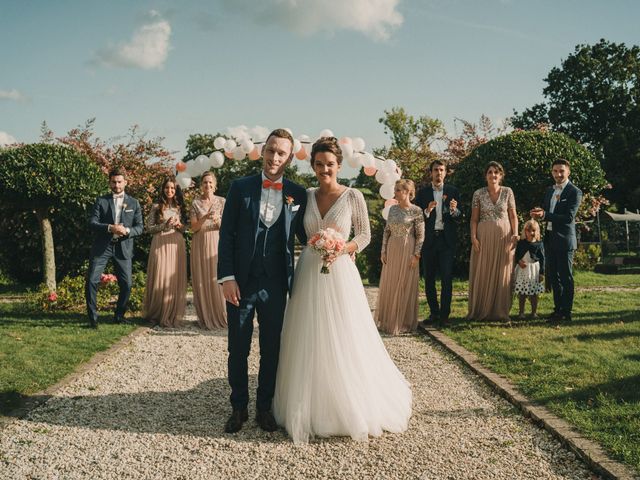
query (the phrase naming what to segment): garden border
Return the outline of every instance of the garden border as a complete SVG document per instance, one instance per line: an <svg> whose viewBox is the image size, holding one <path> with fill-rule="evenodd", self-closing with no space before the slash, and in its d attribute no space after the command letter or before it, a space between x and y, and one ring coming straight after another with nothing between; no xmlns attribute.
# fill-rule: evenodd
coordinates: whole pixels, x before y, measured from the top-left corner
<svg viewBox="0 0 640 480"><path fill-rule="evenodd" d="M476 374L505 399L521 410L523 414L545 429L573 452L593 470L608 479L615 480L635 480L639 478L629 467L615 460L611 459L597 443L584 437L576 431L572 425L552 413L545 407L536 404L520 393L510 381L483 366L478 359L477 355L469 351L439 330L433 327L427 327L424 331L427 336L446 349L463 362Z"/></svg>
<svg viewBox="0 0 640 480"><path fill-rule="evenodd" d="M136 338L149 333L152 330L148 327L140 326L128 334L121 338L104 351L98 352L91 357L87 362L82 363L75 369L56 383L43 390L30 395L21 406L11 411L5 415L0 415L0 431L17 419L23 418L31 411L44 403L50 398L59 390L94 368L115 353L131 344Z"/></svg>

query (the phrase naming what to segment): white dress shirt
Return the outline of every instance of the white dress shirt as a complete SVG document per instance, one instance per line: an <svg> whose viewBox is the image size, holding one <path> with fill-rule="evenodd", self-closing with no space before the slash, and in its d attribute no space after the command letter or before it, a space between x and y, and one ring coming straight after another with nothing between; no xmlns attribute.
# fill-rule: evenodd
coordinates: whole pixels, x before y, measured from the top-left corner
<svg viewBox="0 0 640 480"><path fill-rule="evenodd" d="M549 212L553 214L562 193L569 181L567 178L563 183L554 185L554 192L551 199L550 204ZM552 222L547 222L547 230L552 230Z"/></svg>
<svg viewBox="0 0 640 480"><path fill-rule="evenodd" d="M444 230L443 213L443 193L444 183L439 189L434 185L432 184L434 202L435 200L437 203L435 209L436 218L435 219L434 229L438 231ZM430 213L427 208L426 218L430 218Z"/></svg>
<svg viewBox="0 0 640 480"><path fill-rule="evenodd" d="M267 227L271 227L277 220L282 211L283 203L283 194L282 190L278 190L271 188L262 188L260 202L260 219ZM275 183L282 183L282 177L281 177L273 182ZM263 182L268 179L263 172L262 177Z"/></svg>

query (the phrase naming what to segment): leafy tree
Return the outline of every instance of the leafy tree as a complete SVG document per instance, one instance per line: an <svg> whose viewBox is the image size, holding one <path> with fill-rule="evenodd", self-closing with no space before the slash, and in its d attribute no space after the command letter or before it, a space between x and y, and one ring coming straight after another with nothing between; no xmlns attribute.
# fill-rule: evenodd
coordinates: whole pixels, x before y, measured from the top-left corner
<svg viewBox="0 0 640 480"><path fill-rule="evenodd" d="M38 222L42 244L42 263L45 283L50 291L56 291L56 270L52 221L55 212L62 210L78 219L85 218L85 206L107 187L107 181L97 165L85 155L69 147L42 143L21 146L0 151L0 182L4 187L0 190L1 218L14 218L16 212L32 212ZM6 249L2 253L4 262L14 269L20 267L21 259L29 253L18 247ZM3 219L1 231L5 234L6 220ZM67 245L66 248L75 249L77 245ZM7 244L3 237L3 246Z"/></svg>
<svg viewBox="0 0 640 480"><path fill-rule="evenodd" d="M588 146L601 162L614 186L610 198L629 207L638 207L637 186L640 182L637 160L640 151L632 139L640 137L640 124L637 119L640 114L640 46L629 47L602 39L594 45L578 45L573 53L566 58L559 67L554 67L545 79L547 86L542 90L546 101L519 113L515 111L511 121L515 128L531 129L542 123L548 123L554 130L565 133Z"/></svg>
<svg viewBox="0 0 640 480"><path fill-rule="evenodd" d="M566 135L555 132L529 131L518 131L510 134L498 137L478 147L457 166L452 181L460 189L462 209L469 219L471 198L474 191L486 185L484 170L489 161L499 161L506 171L504 185L511 187L515 196L517 209L521 220L527 217L530 209L541 204L546 189L552 182L550 174L553 161L558 158L566 158L571 164L571 179L585 194L577 219L578 223L587 219L593 214L593 201L600 201L600 193L607 185L602 168L593 153ZM469 228L462 228L459 237L457 265L460 271L466 271L469 254Z"/></svg>

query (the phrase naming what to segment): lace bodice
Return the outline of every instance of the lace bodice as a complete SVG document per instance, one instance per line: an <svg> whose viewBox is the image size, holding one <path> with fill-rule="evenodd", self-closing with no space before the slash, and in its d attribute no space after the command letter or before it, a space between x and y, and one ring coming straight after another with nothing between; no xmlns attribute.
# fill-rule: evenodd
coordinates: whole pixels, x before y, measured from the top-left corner
<svg viewBox="0 0 640 480"><path fill-rule="evenodd" d="M194 200L190 209L190 217L196 217L198 220L211 211L215 213L213 218L208 218L202 225L198 231L202 231L219 230L220 226L222 213L224 208L225 201L224 197L214 196L212 202L209 204L198 198Z"/></svg>
<svg viewBox="0 0 640 480"><path fill-rule="evenodd" d="M479 222L488 221L497 221L503 219L508 218L508 209L516 209L515 200L513 192L510 187L500 187L499 197L495 204L491 201L487 187L480 188L474 192L472 200L472 208L479 208L480 211Z"/></svg>
<svg viewBox="0 0 640 480"><path fill-rule="evenodd" d="M154 234L162 232L174 231L176 229L170 228L166 225L167 220L172 217L180 218L180 209L173 207L166 208L161 219L157 219L157 212L160 207L158 204L153 204L150 212L146 220L146 231L151 234Z"/></svg>
<svg viewBox="0 0 640 480"><path fill-rule="evenodd" d="M354 236L350 240L358 244L357 252L361 252L370 242L370 227L366 203L362 194L359 190L348 188L344 191L327 212L324 218L321 217L315 198L316 188L307 189L307 206L304 218L304 226L308 238L322 229L332 228L338 231L348 240L353 227Z"/></svg>
<svg viewBox="0 0 640 480"><path fill-rule="evenodd" d="M386 252L386 246L390 236L397 237L406 237L409 235L415 236L415 243L414 254L420 254L425 235L424 215L421 208L413 204L406 210L394 204L390 209L383 235L382 252Z"/></svg>

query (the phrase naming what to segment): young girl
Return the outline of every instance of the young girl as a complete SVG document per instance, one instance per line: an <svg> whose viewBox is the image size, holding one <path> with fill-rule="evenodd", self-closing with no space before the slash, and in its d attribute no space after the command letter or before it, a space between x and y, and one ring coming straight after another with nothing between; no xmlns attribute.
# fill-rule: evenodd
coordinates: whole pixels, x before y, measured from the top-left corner
<svg viewBox="0 0 640 480"><path fill-rule="evenodd" d="M531 304L531 318L537 318L536 314L539 294L544 292L544 248L540 238L540 226L536 220L531 219L525 223L522 231L521 238L518 242L516 247L515 258L517 264L515 268L515 291L518 295L519 301L519 319L524 318L524 310L527 296Z"/></svg>

